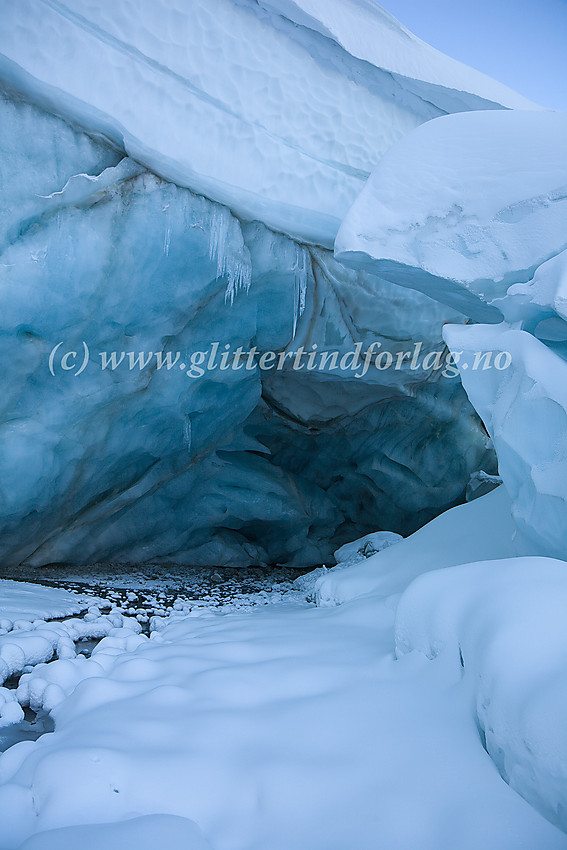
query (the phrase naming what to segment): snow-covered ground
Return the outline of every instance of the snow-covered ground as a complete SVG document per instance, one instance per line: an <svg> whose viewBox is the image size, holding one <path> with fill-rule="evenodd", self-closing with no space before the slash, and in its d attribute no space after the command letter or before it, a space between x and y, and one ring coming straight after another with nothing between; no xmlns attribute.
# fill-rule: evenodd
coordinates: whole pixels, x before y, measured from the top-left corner
<svg viewBox="0 0 567 850"><path fill-rule="evenodd" d="M369 850L378 846L394 850L553 850L567 847L567 837L510 787L485 749L488 730L481 730L474 695L487 655L474 657L469 676L469 649L465 644L465 669L458 660L444 608L435 627L436 653L427 644L429 595L457 600L459 586L466 599L469 576L453 568L431 573L436 582L403 596L396 637L395 616L398 597L365 593L339 606L318 608L306 601L310 578L258 588L234 596L232 610L211 599L200 605L178 599L153 620L151 636L141 633L138 621L115 611L116 624L87 657L81 654L37 664L19 680L18 699L50 717L56 731L11 747L0 758L1 850L69 850L79 847L117 847L231 850ZM123 588L121 610L140 605L140 593L155 611L165 593L154 579L138 577L138 589ZM554 594L566 584L557 572L542 592ZM529 621L523 644L538 646L539 636ZM89 622L101 624L104 601L100 597ZM546 762L540 760L540 787L546 795ZM508 700L519 694L513 674L508 680ZM506 606L506 582L499 580L499 606ZM372 558L403 551L404 543L395 544ZM66 620L35 626L38 631L65 626ZM496 730L496 738L508 755L508 739ZM554 744L553 725L546 732L546 745ZM489 589L491 568L486 566L484 585ZM443 575L452 577L447 597ZM483 645L490 647L492 631L488 629ZM477 593L482 624L483 597Z"/></svg>

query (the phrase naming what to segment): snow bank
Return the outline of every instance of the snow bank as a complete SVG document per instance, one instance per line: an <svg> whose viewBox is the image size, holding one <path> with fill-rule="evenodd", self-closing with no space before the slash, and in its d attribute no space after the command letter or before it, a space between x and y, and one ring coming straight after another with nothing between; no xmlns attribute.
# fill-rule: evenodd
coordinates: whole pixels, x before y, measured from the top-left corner
<svg viewBox="0 0 567 850"><path fill-rule="evenodd" d="M0 687L0 729L20 723L24 717L24 713L13 689Z"/></svg>
<svg viewBox="0 0 567 850"><path fill-rule="evenodd" d="M105 848L129 832L138 839L137 824L126 819L156 813L193 820L214 850L366 850L370 847L410 850L566 850L567 837L503 782L481 745L468 689L458 688L461 666L437 669L417 653L393 659L393 606L368 598L335 608L273 606L250 613L176 620L152 639L111 658L105 649L104 675L85 679L54 708L55 732L8 749L0 758L0 811L2 815L2 850L46 850L82 846L100 838ZM184 843L167 844L167 828L156 846L186 849ZM123 846L139 846L125 839Z"/></svg>
<svg viewBox="0 0 567 850"><path fill-rule="evenodd" d="M62 662L75 660L76 652L74 643L86 639L98 639L107 636L117 636L121 638L138 637L141 627L138 621L124 616L118 612L102 615L96 606L92 606L83 620L73 618L52 622L36 619L32 622L22 619L0 620L3 626L0 636L0 685L10 678L19 675L29 667L35 668L29 675L23 676L18 691L18 698L23 705L38 703L35 708L39 707L38 696L50 682L51 670L69 668ZM32 599L37 598L38 606L48 589L36 585L28 585L27 596ZM37 670L48 670L47 679L40 687L37 682L38 677ZM62 663L60 667L47 664L55 654ZM127 647L120 647L123 652Z"/></svg>
<svg viewBox="0 0 567 850"><path fill-rule="evenodd" d="M512 513L519 529L538 553L565 559L567 552L567 362L527 332L508 327L478 326L445 326L445 337L452 351L459 352L461 377L468 395L492 436L498 457L500 474L512 501ZM473 368L477 351L492 352L492 361L509 368Z"/></svg>
<svg viewBox="0 0 567 850"><path fill-rule="evenodd" d="M59 618L77 613L87 607L84 598L75 593L58 588L52 588L30 583L0 579L0 632L7 624L1 624L5 620L10 620L10 627L14 621L21 620L30 621L41 619Z"/></svg>
<svg viewBox="0 0 567 850"><path fill-rule="evenodd" d="M385 596L401 593L414 578L425 572L468 562L472 559L505 558L517 554L517 547L514 541L516 528L511 516L510 498L502 486L471 502L445 512L404 540L358 563L341 565L330 570L318 580L315 591L318 606L336 605L370 593Z"/></svg>
<svg viewBox="0 0 567 850"><path fill-rule="evenodd" d="M80 654L73 657L59 658L48 663L38 663L32 671L21 676L16 693L17 702L22 706L28 706L35 712L42 711L50 713L68 696L72 693L80 682L92 677L103 677L108 669L112 666L115 658L125 652L132 652L149 639L145 636L134 632L128 626L113 629L110 635L102 639L94 648L89 659Z"/></svg>
<svg viewBox="0 0 567 850"><path fill-rule="evenodd" d="M414 650L432 659L440 657L462 675L472 694L475 714L486 749L506 781L553 823L567 832L565 793L567 785L567 736L565 724L567 711L567 563L550 559L530 557L473 563L424 575L411 584L400 600L396 617L396 650L399 658Z"/></svg>
<svg viewBox="0 0 567 850"><path fill-rule="evenodd" d="M383 157L343 222L334 247L338 260L368 270L401 284L419 289L480 321L498 322L506 311L505 296L509 285L530 280L539 266L566 248L567 240L564 223L567 212L567 113L522 111L480 112L445 116L429 122L411 132Z"/></svg>
<svg viewBox="0 0 567 850"><path fill-rule="evenodd" d="M527 107L528 101L483 75L452 60L418 40L379 7L365 0L301 0L269 0L259 3L248 0L181 0L101 3L80 0L70 3L35 0L3 1L0 40L0 77L51 111L81 123L89 131L104 134L129 155L163 177L227 205L241 217L260 220L280 230L330 247L341 219L380 157L397 139L422 122L448 111L506 106Z"/></svg>

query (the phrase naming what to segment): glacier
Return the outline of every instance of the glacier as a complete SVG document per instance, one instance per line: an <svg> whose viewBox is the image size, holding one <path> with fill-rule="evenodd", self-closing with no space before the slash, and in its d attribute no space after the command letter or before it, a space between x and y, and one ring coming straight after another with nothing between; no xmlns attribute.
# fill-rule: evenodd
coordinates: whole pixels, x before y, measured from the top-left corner
<svg viewBox="0 0 567 850"><path fill-rule="evenodd" d="M567 496L564 485L565 446L564 441L565 398L562 385L567 339L564 300L567 192L567 113L523 111L481 112L444 116L416 129L384 157L346 217L337 236L336 255L346 264L390 277L399 269L405 284L460 309L481 325L445 325L444 336L454 355L466 391L495 443L502 481L512 500L512 513L520 534L529 540L537 553L562 558L567 552L564 524Z"/></svg>
<svg viewBox="0 0 567 850"><path fill-rule="evenodd" d="M377 341L395 354L419 339L425 353L443 349L442 323L463 320L454 310L374 276L346 269L324 248L304 245L257 222L242 221L225 207L160 178L120 152L8 92L0 99L0 172L7 199L0 223L0 331L4 389L0 419L1 558L7 564L170 562L227 565L330 562L339 545L376 530L376 516L385 529L407 534L462 498L470 476L479 469L494 471L494 454L458 382L437 373L412 371L407 361L400 370L371 370L360 380L352 370L329 372L294 371L289 360L282 371L216 370L199 377L168 366L178 352L207 351L212 344L259 351L334 350L341 354ZM50 351L82 351L85 343L91 355L82 375L48 371ZM125 352L136 368L102 369L101 353ZM152 368L141 369L139 353L154 355Z"/></svg>
<svg viewBox="0 0 567 850"><path fill-rule="evenodd" d="M56 0L3 1L0 43L2 190L7 201L0 214L1 348L5 369L0 466L2 481L0 556L9 564L168 561L226 565L330 562L337 547L380 528L405 535L463 499L471 476L496 472L491 445L457 381L439 373L373 369L359 381L350 373L298 373L291 366L265 373L230 370L191 380L177 368L96 371L99 352L176 362L177 352L200 352L217 343L220 350L335 351L339 354L378 343L398 358L418 341L424 354L447 350L440 334L443 323L465 321L459 312L371 273L349 270L331 253L339 225L384 152L409 132L446 113L480 110L497 115L537 107L503 86L437 52L368 0L288 0L138 3L61 2ZM57 345L63 352L89 351L82 374L49 375L44 366Z"/></svg>
<svg viewBox="0 0 567 850"><path fill-rule="evenodd" d="M4 392L0 404L0 557L4 570L38 577L70 565L93 583L102 563L114 579L156 564L151 618L105 587L77 593L0 580L0 813L2 850L168 845L205 850L356 850L378 846L394 850L566 850L566 589L565 393L562 384L567 356L565 115L545 110L428 47L370 0L75 0L0 0L0 346ZM215 596L164 603L169 568L188 565L316 565L283 594L273 589L219 606ZM283 354L283 369L237 368L237 351ZM337 355L340 366L324 371L291 365L296 350ZM404 354L418 344L424 357L451 357L451 372L414 367ZM363 373L341 364L353 351L370 355ZM38 727L23 734L24 711L37 713ZM75 646L86 637L99 641L88 657ZM213 345L225 367L204 367ZM399 368L380 368L384 354L399 360Z"/></svg>

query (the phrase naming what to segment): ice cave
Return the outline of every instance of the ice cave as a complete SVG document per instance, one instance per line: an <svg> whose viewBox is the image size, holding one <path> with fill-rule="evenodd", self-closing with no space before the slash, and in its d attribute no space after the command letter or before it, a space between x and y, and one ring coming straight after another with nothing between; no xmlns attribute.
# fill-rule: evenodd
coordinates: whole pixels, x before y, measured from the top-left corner
<svg viewBox="0 0 567 850"><path fill-rule="evenodd" d="M0 850L516 850L567 850L567 112L542 106L427 44L372 0L0 0Z"/></svg>

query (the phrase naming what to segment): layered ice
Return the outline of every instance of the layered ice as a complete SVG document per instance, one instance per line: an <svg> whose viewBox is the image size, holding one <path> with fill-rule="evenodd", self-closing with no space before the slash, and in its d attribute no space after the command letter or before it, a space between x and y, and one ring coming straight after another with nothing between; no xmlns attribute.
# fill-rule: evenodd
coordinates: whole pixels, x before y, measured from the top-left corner
<svg viewBox="0 0 567 850"><path fill-rule="evenodd" d="M163 177L230 207L239 217L259 220L278 230L330 247L342 218L383 153L404 134L428 119L453 111L529 106L528 102L505 87L447 57L417 39L370 0L268 0L258 3L252 0L118 1L111 4L81 0L69 4L58 0L3 0L0 39L0 77L29 98L111 140L119 149Z"/></svg>
<svg viewBox="0 0 567 850"><path fill-rule="evenodd" d="M564 222L567 211L567 113L516 111L454 114L430 121L408 134L383 157L346 217L336 239L335 252L339 260L419 290L450 305L478 321L499 322L509 312L507 290L511 285L530 282L539 267L566 249L567 239Z"/></svg>
<svg viewBox="0 0 567 850"><path fill-rule="evenodd" d="M0 265L0 354L3 365L3 393L0 405L1 557L6 564L178 561L195 564L328 563L339 545L381 528L407 534L462 498L471 473L482 468L492 471L489 446L457 380L430 369L413 370L406 359L400 369L370 369L295 370L289 358L283 370L217 368L222 352L248 351L336 351L339 357L377 342L397 357L420 340L424 353L443 351L442 322L463 320L459 314L425 297L372 276L344 269L327 250L311 248L256 223L243 223L226 208L161 179L58 119L18 99L3 97L1 177L15 201L4 208ZM201 351L209 359L216 343L217 369L194 371L189 358ZM60 359L65 352L77 352L77 369L64 371Z"/></svg>

